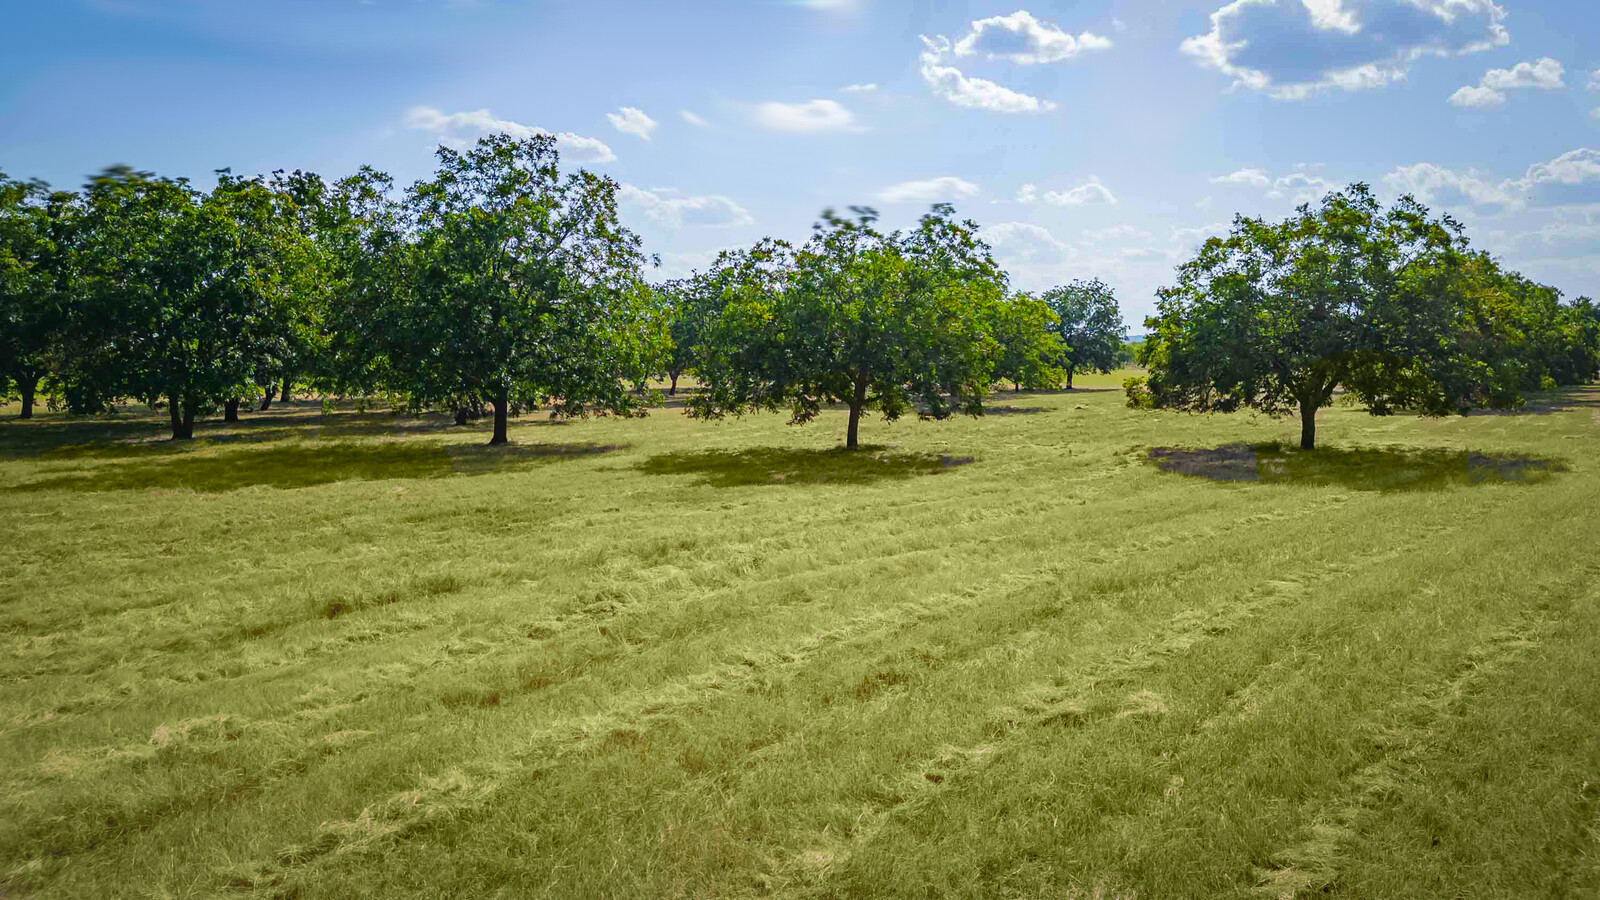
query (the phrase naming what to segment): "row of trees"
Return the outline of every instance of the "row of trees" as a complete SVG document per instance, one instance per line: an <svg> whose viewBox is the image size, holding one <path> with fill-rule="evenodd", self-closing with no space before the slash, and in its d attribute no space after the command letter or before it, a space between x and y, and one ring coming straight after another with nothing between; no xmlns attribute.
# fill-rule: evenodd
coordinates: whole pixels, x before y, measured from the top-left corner
<svg viewBox="0 0 1600 900"><path fill-rule="evenodd" d="M1469 248L1461 224L1448 216L1437 217L1409 196L1385 209L1364 184L1356 184L1278 223L1239 216L1228 236L1211 239L1177 271L1176 284L1159 292L1158 314L1146 323L1151 332L1138 354L1150 375L1129 381L1130 404L1210 412L1251 408L1273 415L1300 414L1303 449L1314 448L1316 413L1340 395L1379 416L1401 410L1437 415L1520 406L1524 392L1591 381L1600 369L1600 310L1588 297L1564 305L1559 291L1502 268L1489 254Z"/></svg>
<svg viewBox="0 0 1600 900"><path fill-rule="evenodd" d="M652 285L639 237L619 223L616 182L586 171L562 172L553 138L492 136L465 150L439 149L435 174L402 190L371 168L335 182L302 171L245 179L223 171L212 190L123 168L108 170L77 193L0 178L0 368L27 417L38 393L75 412L101 412L129 399L167 407L175 440L192 437L196 419L220 409L229 420L302 384L325 395L371 397L407 410L451 409L459 422L492 413L494 443L506 441L508 417L538 407L557 415L638 414L657 399L646 382L692 375L700 385L685 408L704 418L786 408L796 423L812 420L826 403L849 407L847 447L857 447L862 416L978 414L996 384L1034 389L1070 385L1077 370L1108 371L1123 360L1125 331L1112 291L1101 281L1080 281L1036 295L1013 290L972 223L938 204L911 229L885 232L870 208L825 214L804 243L765 239L683 279ZM1600 366L1600 311L1587 299L1572 304L1468 246L1460 224L1407 198L1386 209L1359 183L1280 223L1239 217L1230 235L1208 241L1162 292L1139 356L1150 375L1129 385L1130 403L1180 409L1301 414L1304 447L1314 447L1316 411L1341 394L1380 415L1402 409L1432 414L1517 405L1525 391L1590 380Z"/></svg>
<svg viewBox="0 0 1600 900"><path fill-rule="evenodd" d="M973 223L938 205L912 230L884 233L869 208L841 217L828 212L803 245L766 239L685 279L651 285L639 238L618 221L616 182L585 171L563 173L553 139L492 136L463 151L440 147L434 175L403 190L371 168L333 183L303 171L246 179L222 171L213 190L124 168L108 170L77 193L0 178L0 364L27 417L41 388L51 403L79 412L104 411L127 399L167 406L175 440L192 437L196 418L220 409L228 421L300 383L330 395L376 397L411 411L451 409L459 422L492 411L494 443L505 442L508 417L539 406L557 415L637 414L655 398L640 386L653 377L692 375L702 384L687 409L705 418L787 406L796 422L809 421L826 402L850 407L849 447L856 447L862 412L935 417L980 412L984 395L1001 379L1033 389L1069 384L1073 371L1116 366L1125 332L1111 290L1098 281L1073 283L1038 296L1012 291Z"/></svg>

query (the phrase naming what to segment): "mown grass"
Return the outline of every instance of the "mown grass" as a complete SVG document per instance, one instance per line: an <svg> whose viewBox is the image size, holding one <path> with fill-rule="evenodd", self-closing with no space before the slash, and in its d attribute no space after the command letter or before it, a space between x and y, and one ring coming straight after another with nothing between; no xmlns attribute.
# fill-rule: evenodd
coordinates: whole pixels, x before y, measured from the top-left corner
<svg viewBox="0 0 1600 900"><path fill-rule="evenodd" d="M798 429L771 415L706 425L664 409L643 420L515 423L511 448L486 448L484 428L298 405L232 426L208 423L189 447L162 442L158 417L82 422L52 415L0 427L0 894L52 896L783 896L787 897L1588 896L1600 892L1600 567L1593 545L1600 498L1600 389L1553 394L1525 415L1375 419L1342 407L1324 412L1315 455L1289 449L1297 423L1127 411L1110 375L1067 393L998 396L997 414L973 421L866 423L864 453L840 453L841 411Z"/></svg>

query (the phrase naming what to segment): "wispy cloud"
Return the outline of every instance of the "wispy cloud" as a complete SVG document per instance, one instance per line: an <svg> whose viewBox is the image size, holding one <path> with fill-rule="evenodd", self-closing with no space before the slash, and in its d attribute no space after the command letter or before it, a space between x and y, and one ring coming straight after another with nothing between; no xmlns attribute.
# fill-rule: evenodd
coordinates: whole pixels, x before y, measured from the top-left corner
<svg viewBox="0 0 1600 900"><path fill-rule="evenodd" d="M462 142L473 136L502 133L518 138L526 138L538 135L553 135L556 139L557 149L572 161L601 163L615 160L616 156L609 146L600 140L567 132L553 133L546 129L494 117L488 109L448 113L433 108L420 106L409 109L404 118L404 124L410 128L428 131L447 141Z"/></svg>

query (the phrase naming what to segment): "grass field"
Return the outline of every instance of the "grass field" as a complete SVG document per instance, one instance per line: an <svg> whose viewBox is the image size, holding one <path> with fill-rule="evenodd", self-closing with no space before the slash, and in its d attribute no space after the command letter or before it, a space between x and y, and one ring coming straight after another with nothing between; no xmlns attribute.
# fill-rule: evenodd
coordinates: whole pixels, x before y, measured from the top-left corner
<svg viewBox="0 0 1600 900"><path fill-rule="evenodd" d="M1325 410L1315 456L1291 450L1298 422L1129 411L1109 375L1067 393L1000 395L995 413L975 421L863 423L866 454L841 454L842 411L800 428L771 415L706 425L665 409L637 421L513 422L511 448L485 448L485 428L297 405L201 428L192 446L167 443L161 416L0 423L0 896L1097 897L1577 897L1600 895L1600 388L1549 395L1527 414L1424 420Z"/></svg>

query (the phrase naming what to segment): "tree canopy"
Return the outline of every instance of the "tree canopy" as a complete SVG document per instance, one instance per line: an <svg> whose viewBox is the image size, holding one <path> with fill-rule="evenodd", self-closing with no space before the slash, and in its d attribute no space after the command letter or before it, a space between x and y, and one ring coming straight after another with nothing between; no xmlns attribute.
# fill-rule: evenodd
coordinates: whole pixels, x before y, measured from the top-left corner
<svg viewBox="0 0 1600 900"><path fill-rule="evenodd" d="M413 407L459 405L465 398L482 397L494 406L493 444L507 441L507 419L513 404L550 404L558 415L578 415L593 409L623 414L638 410L641 401L625 387L643 377L656 350L642 325L650 310L638 274L644 259L636 236L617 222L615 181L581 170L563 176L554 138L543 135L520 139L499 135L484 138L465 153L441 146L434 178L417 182L406 194L400 215L388 217L391 229L403 221L405 231L384 237L391 263L400 270L377 313L376 342L387 358L386 385L404 394Z"/></svg>
<svg viewBox="0 0 1600 900"><path fill-rule="evenodd" d="M1376 415L1407 409L1427 414L1462 412L1477 406L1507 406L1516 403L1516 378L1496 374L1509 358L1493 333L1507 321L1493 306L1481 258L1470 257L1461 225L1448 216L1436 217L1410 196L1384 209L1365 184L1355 184L1279 223L1239 216L1227 238L1213 238L1177 270L1177 284L1159 291L1159 314L1146 322L1151 332L1142 349L1151 400L1159 407L1226 412L1247 407L1273 415L1300 412L1303 449L1315 446L1315 413L1341 391ZM1502 281L1492 281L1502 295L1509 287Z"/></svg>
<svg viewBox="0 0 1600 900"><path fill-rule="evenodd" d="M1081 370L1092 370L1107 373L1121 365L1127 330L1111 287L1096 277L1090 280L1079 279L1046 291L1041 298L1057 319L1052 330L1060 338L1061 350L1060 368L1064 373L1067 388L1072 387L1074 373Z"/></svg>
<svg viewBox="0 0 1600 900"><path fill-rule="evenodd" d="M715 269L726 284L724 310L708 331L700 375L705 388L688 403L692 414L707 417L788 406L795 424L813 420L825 403L844 403L849 408L846 447L858 448L861 414L875 409L891 421L914 409L919 416L942 419L955 412L979 414L992 377L995 345L983 309L1005 295L1005 279L970 221L955 220L953 208L938 204L910 232L879 232L875 210L855 206L849 219L826 210L811 239L798 249L780 241L765 240L750 250L722 254Z"/></svg>

